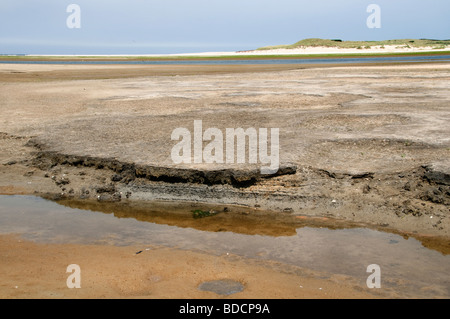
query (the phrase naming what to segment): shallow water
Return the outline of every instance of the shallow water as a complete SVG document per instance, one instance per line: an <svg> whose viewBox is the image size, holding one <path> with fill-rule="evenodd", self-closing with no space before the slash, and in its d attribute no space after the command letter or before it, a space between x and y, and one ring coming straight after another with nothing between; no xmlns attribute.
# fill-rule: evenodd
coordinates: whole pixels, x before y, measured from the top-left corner
<svg viewBox="0 0 450 319"><path fill-rule="evenodd" d="M284 59L220 59L211 60L209 59L177 60L159 60L105 61L98 60L94 61L84 60L86 61L68 61L40 60L36 61L16 60L0 60L0 64L72 64L77 65L100 64L154 65L240 65L263 64L349 64L372 63L407 62L433 62L437 61L446 62L450 61L450 55L432 55L430 56L400 56L360 57L348 57L326 58L304 58L298 59L294 58Z"/></svg>
<svg viewBox="0 0 450 319"><path fill-rule="evenodd" d="M0 196L0 233L18 233L27 239L40 242L120 245L164 246L205 252L220 256L229 254L246 258L270 260L330 274L340 274L354 277L364 286L369 273L365 272L370 264L380 265L382 289L392 292L398 297L450 298L450 256L425 247L417 240L413 238L406 239L399 235L361 227L335 229L314 225L289 224L288 219L284 220L272 219L267 216L259 216L256 223L253 213L244 210L245 214L233 212L221 212L215 216L198 219L192 218L192 207L187 204L174 208L174 212L163 211L160 206L150 207L144 210L127 206L115 209L113 204L108 204L102 212L93 210L100 208L100 203L90 209L75 208L77 204L70 207L37 197L29 196ZM217 228L218 224L223 224L223 228Z"/></svg>

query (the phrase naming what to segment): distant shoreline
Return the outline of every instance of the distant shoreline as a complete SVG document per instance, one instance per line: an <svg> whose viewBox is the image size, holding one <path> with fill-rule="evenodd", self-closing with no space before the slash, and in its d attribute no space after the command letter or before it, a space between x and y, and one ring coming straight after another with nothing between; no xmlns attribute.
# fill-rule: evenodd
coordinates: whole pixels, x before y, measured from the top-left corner
<svg viewBox="0 0 450 319"><path fill-rule="evenodd" d="M0 55L0 61L7 61L83 61L90 60L94 61L98 60L107 61L147 61L145 60L156 61L187 60L240 60L244 59L249 60L278 59L318 59L329 58L376 57L424 56L450 55L450 50L446 49L438 49L430 50L426 48L417 48L401 50L363 49L318 48L312 48L294 49L254 50L230 52L209 52L197 53L149 55Z"/></svg>
<svg viewBox="0 0 450 319"><path fill-rule="evenodd" d="M246 50L218 52L207 52L160 54L48 54L27 54L23 53L11 54L0 54L0 60L6 61L17 60L64 60L68 61L91 60L116 61L129 60L151 60L156 61L179 60L202 60L265 59L298 59L364 57L419 56L450 55L450 40L420 39L398 39L379 41L351 41L336 39L307 38L293 44L269 46Z"/></svg>

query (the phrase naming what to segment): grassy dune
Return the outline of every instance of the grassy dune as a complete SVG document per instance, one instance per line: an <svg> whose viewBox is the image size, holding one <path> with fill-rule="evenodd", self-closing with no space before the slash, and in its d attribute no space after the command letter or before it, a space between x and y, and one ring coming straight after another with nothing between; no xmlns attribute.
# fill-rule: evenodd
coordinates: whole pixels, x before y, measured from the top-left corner
<svg viewBox="0 0 450 319"><path fill-rule="evenodd" d="M350 49L350 48L359 49L369 48L375 46L397 46L400 48L404 48L430 47L434 49L444 49L448 47L450 48L450 40L417 39L402 39L378 41L344 41L337 39L327 39L312 38L308 39L305 39L289 45L281 45L262 47L257 50L286 49L293 49L309 47L334 47Z"/></svg>

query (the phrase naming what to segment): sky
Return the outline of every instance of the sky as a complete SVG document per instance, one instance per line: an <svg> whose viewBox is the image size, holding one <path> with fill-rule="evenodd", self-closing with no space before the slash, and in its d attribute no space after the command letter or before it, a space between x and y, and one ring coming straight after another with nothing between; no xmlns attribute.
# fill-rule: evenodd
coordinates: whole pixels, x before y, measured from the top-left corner
<svg viewBox="0 0 450 319"><path fill-rule="evenodd" d="M288 0L99 0L0 0L0 54L163 54L249 50L268 45L291 44L306 38L320 38L350 40L379 40L413 38L450 39L450 0L444 0ZM376 4L380 10L380 28L369 28L366 21L373 12L366 12L370 4ZM78 5L79 11L67 10L70 4Z"/></svg>

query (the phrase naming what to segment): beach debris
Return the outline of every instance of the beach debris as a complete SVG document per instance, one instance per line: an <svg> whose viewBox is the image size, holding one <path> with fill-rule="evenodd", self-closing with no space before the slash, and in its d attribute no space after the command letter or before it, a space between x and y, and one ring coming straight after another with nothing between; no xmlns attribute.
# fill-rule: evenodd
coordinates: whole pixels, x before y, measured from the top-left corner
<svg viewBox="0 0 450 319"><path fill-rule="evenodd" d="M217 212L213 210L205 211L206 210L197 209L192 211L193 217L194 218L196 219L201 218L213 216L217 214Z"/></svg>
<svg viewBox="0 0 450 319"><path fill-rule="evenodd" d="M119 192L117 192L113 194L103 193L99 195L97 195L97 201L104 202L117 202L121 201L121 196Z"/></svg>
<svg viewBox="0 0 450 319"><path fill-rule="evenodd" d="M59 179L53 179L55 180L55 184L59 186L62 185L66 185L70 183L69 179L65 176L64 176Z"/></svg>

